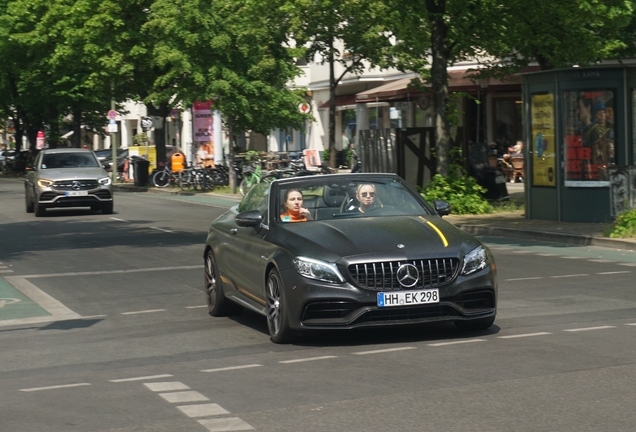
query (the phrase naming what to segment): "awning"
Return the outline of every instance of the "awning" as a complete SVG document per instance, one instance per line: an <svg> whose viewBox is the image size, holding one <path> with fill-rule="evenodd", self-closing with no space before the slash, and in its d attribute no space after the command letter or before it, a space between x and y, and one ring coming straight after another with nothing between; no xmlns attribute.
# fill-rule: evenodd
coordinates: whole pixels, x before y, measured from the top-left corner
<svg viewBox="0 0 636 432"><path fill-rule="evenodd" d="M336 96L336 107L342 109L354 109L356 102L356 94L350 94L346 95L340 95ZM319 109L324 109L329 108L329 99L326 102L319 106Z"/></svg>

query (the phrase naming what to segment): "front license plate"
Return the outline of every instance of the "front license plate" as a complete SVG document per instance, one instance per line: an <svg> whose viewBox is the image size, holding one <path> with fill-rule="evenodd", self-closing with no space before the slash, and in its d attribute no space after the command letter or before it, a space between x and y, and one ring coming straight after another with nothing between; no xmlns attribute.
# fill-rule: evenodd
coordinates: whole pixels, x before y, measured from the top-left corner
<svg viewBox="0 0 636 432"><path fill-rule="evenodd" d="M379 307L403 306L435 303L439 303L439 293L438 289L427 289L429 290L407 291L385 292L381 292L377 294L377 303Z"/></svg>
<svg viewBox="0 0 636 432"><path fill-rule="evenodd" d="M66 193L65 191L65 196L86 196L88 195L88 191L67 191Z"/></svg>

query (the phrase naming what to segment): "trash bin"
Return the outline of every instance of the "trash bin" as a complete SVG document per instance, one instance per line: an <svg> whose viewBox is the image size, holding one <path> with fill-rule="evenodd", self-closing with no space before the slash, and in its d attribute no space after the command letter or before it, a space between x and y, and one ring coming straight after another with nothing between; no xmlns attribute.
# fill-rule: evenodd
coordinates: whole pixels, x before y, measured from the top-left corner
<svg viewBox="0 0 636 432"><path fill-rule="evenodd" d="M133 156L134 178L134 182L135 186L147 186L149 181L149 170L150 162L143 158L135 156Z"/></svg>
<svg viewBox="0 0 636 432"><path fill-rule="evenodd" d="M478 184L479 184L487 189L484 197L489 200L504 200L509 198L506 182L503 173L496 169L486 171L481 179L477 179Z"/></svg>

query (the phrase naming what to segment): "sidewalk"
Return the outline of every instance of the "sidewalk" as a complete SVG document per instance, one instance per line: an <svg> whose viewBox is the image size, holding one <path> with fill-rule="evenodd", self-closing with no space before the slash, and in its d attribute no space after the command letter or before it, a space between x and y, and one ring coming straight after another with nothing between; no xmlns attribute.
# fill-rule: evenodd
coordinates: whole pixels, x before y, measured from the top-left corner
<svg viewBox="0 0 636 432"><path fill-rule="evenodd" d="M576 245L585 245L627 250L636 250L636 239L611 239L603 235L610 227L611 223L574 223L526 219L522 211L512 213L500 213L484 215L448 215L445 219L470 234L480 236L498 236L530 239ZM137 187L132 184L117 184L114 189L119 192L140 192L218 197L238 202L243 197L239 194L195 193L160 189L152 187ZM524 184L520 183L507 184L510 197L514 199L522 199L524 195Z"/></svg>

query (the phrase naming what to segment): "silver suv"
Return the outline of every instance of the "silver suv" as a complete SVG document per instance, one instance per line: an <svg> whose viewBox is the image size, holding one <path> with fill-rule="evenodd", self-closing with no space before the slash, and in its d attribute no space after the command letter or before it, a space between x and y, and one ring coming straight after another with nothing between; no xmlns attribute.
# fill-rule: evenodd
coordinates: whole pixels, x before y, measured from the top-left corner
<svg viewBox="0 0 636 432"><path fill-rule="evenodd" d="M44 215L47 208L62 207L89 207L94 211L101 210L105 214L112 214L114 202L111 180L93 152L87 149L63 148L42 150L37 156L33 165L26 168L27 172L25 183L25 195L26 211L39 217Z"/></svg>

